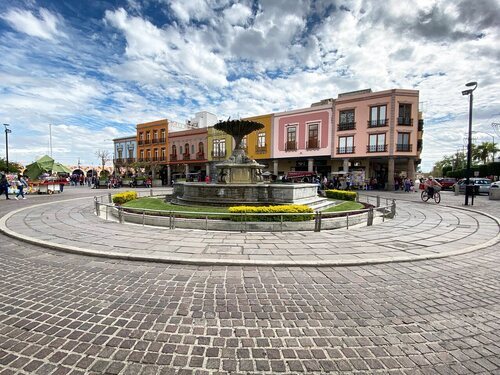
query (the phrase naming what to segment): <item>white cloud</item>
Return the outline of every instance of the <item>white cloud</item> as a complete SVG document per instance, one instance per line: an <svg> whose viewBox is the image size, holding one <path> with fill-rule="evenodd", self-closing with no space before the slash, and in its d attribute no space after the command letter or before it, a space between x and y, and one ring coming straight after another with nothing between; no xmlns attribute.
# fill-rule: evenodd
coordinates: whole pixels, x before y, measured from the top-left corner
<svg viewBox="0 0 500 375"><path fill-rule="evenodd" d="M173 26L162 30L141 17L130 17L125 10L122 8L115 11L106 11L105 20L124 33L127 42L126 53L129 60L123 64L133 64L141 70L140 65L151 66L153 70L145 75L146 82L150 81L151 73L156 72L159 76L153 77L159 82L164 82L167 76L179 76L191 80L198 80L203 84L219 86L223 86L227 83L226 78L226 66L223 58L211 51L210 46L203 44L202 40L198 39L196 32L188 39ZM142 82L136 70L121 69L127 79L136 79Z"/></svg>
<svg viewBox="0 0 500 375"><path fill-rule="evenodd" d="M62 31L57 28L61 21L60 17L43 8L39 8L39 17L38 17L28 10L16 9L11 9L6 13L1 15L1 18L8 22L11 27L20 32L43 39L50 40L54 40L58 36L62 36L66 35Z"/></svg>
<svg viewBox="0 0 500 375"><path fill-rule="evenodd" d="M244 25L250 17L251 17L252 13L251 9L247 6L243 4L236 3L229 8L225 9L223 12L225 20L232 25Z"/></svg>
<svg viewBox="0 0 500 375"><path fill-rule="evenodd" d="M191 20L201 20L208 19L212 15L212 11L209 7L206 1L202 0L194 0L186 1L182 0L178 1L170 1L170 6L174 12L178 19L187 24Z"/></svg>

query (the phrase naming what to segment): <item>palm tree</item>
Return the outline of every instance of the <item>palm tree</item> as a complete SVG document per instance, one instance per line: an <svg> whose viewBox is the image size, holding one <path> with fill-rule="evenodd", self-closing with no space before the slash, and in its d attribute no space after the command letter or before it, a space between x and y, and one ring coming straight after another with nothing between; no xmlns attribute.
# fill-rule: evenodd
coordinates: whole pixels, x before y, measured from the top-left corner
<svg viewBox="0 0 500 375"><path fill-rule="evenodd" d="M491 154L492 161L494 161L494 156L497 151L499 151L494 143L490 142L484 142L478 146L477 147L477 158L483 162L483 164L486 164L488 159Z"/></svg>

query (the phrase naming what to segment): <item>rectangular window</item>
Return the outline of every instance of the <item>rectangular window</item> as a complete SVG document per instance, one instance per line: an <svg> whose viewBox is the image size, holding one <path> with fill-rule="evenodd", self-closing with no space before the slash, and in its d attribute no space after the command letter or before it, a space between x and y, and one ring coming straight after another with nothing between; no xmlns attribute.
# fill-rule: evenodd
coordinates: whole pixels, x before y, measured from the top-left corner
<svg viewBox="0 0 500 375"><path fill-rule="evenodd" d="M383 105L381 106L377 106L371 107L370 112L370 119L368 122L368 126L371 127L376 127L387 126L388 124L388 120L386 117L386 107L387 106Z"/></svg>
<svg viewBox="0 0 500 375"><path fill-rule="evenodd" d="M213 152L213 157L225 157L226 150L226 146L225 139L214 139L213 142L213 149L212 154Z"/></svg>
<svg viewBox="0 0 500 375"><path fill-rule="evenodd" d="M287 127L287 133L286 150L297 150L296 137L296 127L294 126L289 126L291 127Z"/></svg>
<svg viewBox="0 0 500 375"><path fill-rule="evenodd" d="M140 153L140 161L143 161L144 159L144 150L141 150Z"/></svg>
<svg viewBox="0 0 500 375"><path fill-rule="evenodd" d="M369 143L367 147L367 152L383 152L387 151L387 146L385 143L385 133L381 133L383 134L371 134L369 137Z"/></svg>
<svg viewBox="0 0 500 375"><path fill-rule="evenodd" d="M166 160L166 148L162 148L161 151L161 159L162 161Z"/></svg>
<svg viewBox="0 0 500 375"><path fill-rule="evenodd" d="M345 137L339 137L339 140L337 152L339 154L349 154L354 153L354 148L355 150L354 143L354 136L347 136Z"/></svg>
<svg viewBox="0 0 500 375"><path fill-rule="evenodd" d="M261 148L265 148L266 146L266 133L264 132L260 133L258 133L257 146L257 147Z"/></svg>
<svg viewBox="0 0 500 375"><path fill-rule="evenodd" d="M241 143L241 147L244 149L247 149L247 136L246 136L244 137L243 138Z"/></svg>
<svg viewBox="0 0 500 375"><path fill-rule="evenodd" d="M413 125L413 120L411 117L411 104L406 104L401 103L399 106L398 121L398 125L404 125L409 126Z"/></svg>
<svg viewBox="0 0 500 375"><path fill-rule="evenodd" d="M397 145L396 150L399 151L405 151L409 152L413 150L412 149L410 142L410 133L398 133Z"/></svg>
<svg viewBox="0 0 500 375"><path fill-rule="evenodd" d="M156 142L158 139L158 133L159 132L155 131L153 133L153 138Z"/></svg>
<svg viewBox="0 0 500 375"><path fill-rule="evenodd" d="M315 149L319 148L319 125L317 124L312 124L308 126L308 136L307 149Z"/></svg>
<svg viewBox="0 0 500 375"><path fill-rule="evenodd" d="M354 130L355 128L355 110L353 109L351 110L346 110L340 111L339 116L339 118L338 131L347 130Z"/></svg>
<svg viewBox="0 0 500 375"><path fill-rule="evenodd" d="M128 154L128 158L130 158L130 159L134 157L133 154L134 156L134 151L133 147L130 147L129 145Z"/></svg>
<svg viewBox="0 0 500 375"><path fill-rule="evenodd" d="M165 142L166 138L166 133L165 129L162 129L161 132L161 142Z"/></svg>
<svg viewBox="0 0 500 375"><path fill-rule="evenodd" d="M157 159L159 156L159 150L158 149L154 149L154 157Z"/></svg>

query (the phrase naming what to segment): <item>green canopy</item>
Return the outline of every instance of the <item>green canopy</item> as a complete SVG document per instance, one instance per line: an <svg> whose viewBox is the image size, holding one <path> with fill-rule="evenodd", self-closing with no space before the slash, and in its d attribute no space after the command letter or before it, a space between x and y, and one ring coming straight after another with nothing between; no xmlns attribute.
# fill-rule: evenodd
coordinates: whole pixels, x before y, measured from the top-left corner
<svg viewBox="0 0 500 375"><path fill-rule="evenodd" d="M59 173L72 173L69 169L63 165L54 161L50 156L45 155L33 163L27 166L24 173L28 178L32 180L37 179L44 173L50 173L48 174Z"/></svg>
<svg viewBox="0 0 500 375"><path fill-rule="evenodd" d="M52 173L65 173L70 174L71 172L72 171L65 166L59 163L54 163L52 170Z"/></svg>

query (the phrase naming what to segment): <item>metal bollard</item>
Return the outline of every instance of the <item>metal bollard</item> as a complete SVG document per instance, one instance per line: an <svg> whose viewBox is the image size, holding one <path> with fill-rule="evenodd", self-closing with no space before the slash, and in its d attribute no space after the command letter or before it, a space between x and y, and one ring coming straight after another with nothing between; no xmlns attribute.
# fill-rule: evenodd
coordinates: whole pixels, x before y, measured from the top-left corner
<svg viewBox="0 0 500 375"><path fill-rule="evenodd" d="M150 195L152 198L153 194L153 190L151 187L150 191Z"/></svg>
<svg viewBox="0 0 500 375"><path fill-rule="evenodd" d="M396 204L395 200L392 201L391 210L391 218L394 218L396 213Z"/></svg>
<svg viewBox="0 0 500 375"><path fill-rule="evenodd" d="M356 193L355 201L359 203L359 195L360 194Z"/></svg>
<svg viewBox="0 0 500 375"><path fill-rule="evenodd" d="M111 193L108 193L108 203L112 203L112 197Z"/></svg>
<svg viewBox="0 0 500 375"><path fill-rule="evenodd" d="M373 224L374 212L373 207L369 209L368 213L367 222L367 226L372 226Z"/></svg>
<svg viewBox="0 0 500 375"><path fill-rule="evenodd" d="M346 216L346 229L349 229L349 213L347 213Z"/></svg>
<svg viewBox="0 0 500 375"><path fill-rule="evenodd" d="M320 214L317 210L315 213L315 226L314 230L315 232L319 232L320 230Z"/></svg>
<svg viewBox="0 0 500 375"><path fill-rule="evenodd" d="M376 207L380 207L380 196L375 197L377 198L377 200Z"/></svg>

